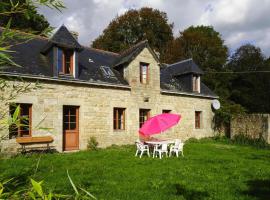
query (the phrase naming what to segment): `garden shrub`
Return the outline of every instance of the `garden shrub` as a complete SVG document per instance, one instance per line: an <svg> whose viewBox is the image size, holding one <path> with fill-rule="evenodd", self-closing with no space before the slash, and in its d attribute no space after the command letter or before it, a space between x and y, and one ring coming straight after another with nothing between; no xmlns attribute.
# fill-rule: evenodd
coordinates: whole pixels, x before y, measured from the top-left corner
<svg viewBox="0 0 270 200"><path fill-rule="evenodd" d="M240 134L236 134L232 139L233 140L231 140L233 144L246 145L250 145L254 146L258 148L270 148L270 146L265 140L263 137L255 138L252 137L248 135L241 133Z"/></svg>
<svg viewBox="0 0 270 200"><path fill-rule="evenodd" d="M92 135L88 141L87 148L89 150L97 150L98 148L98 143L96 137L93 136Z"/></svg>

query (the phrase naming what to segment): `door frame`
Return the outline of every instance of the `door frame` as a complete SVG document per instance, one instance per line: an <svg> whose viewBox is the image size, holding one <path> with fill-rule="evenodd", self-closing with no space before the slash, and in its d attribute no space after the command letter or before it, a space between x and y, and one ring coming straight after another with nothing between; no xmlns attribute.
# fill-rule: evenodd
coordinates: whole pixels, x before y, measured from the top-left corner
<svg viewBox="0 0 270 200"><path fill-rule="evenodd" d="M68 151L79 150L80 144L80 127L79 129L80 123L79 124L80 118L80 106L74 105L63 105L62 108L62 151ZM75 107L76 109L76 130L74 131L69 131L71 132L76 132L77 136L76 134L77 142L77 146L74 148L66 148L66 140L64 126L64 108L67 107ZM70 130L66 130L68 131Z"/></svg>

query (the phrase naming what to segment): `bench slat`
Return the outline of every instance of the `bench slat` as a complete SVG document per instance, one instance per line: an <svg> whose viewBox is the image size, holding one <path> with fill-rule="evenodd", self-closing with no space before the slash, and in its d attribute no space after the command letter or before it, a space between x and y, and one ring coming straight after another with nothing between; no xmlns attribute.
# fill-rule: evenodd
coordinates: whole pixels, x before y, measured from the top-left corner
<svg viewBox="0 0 270 200"><path fill-rule="evenodd" d="M53 142L53 138L50 136L41 136L39 137L18 137L16 138L16 142L20 144L24 144L39 143L48 143Z"/></svg>

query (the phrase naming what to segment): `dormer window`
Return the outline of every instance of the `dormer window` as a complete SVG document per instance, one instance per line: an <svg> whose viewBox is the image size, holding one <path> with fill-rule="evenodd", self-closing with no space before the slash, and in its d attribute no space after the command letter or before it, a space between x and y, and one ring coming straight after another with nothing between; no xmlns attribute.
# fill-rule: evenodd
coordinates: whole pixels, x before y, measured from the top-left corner
<svg viewBox="0 0 270 200"><path fill-rule="evenodd" d="M74 65L73 58L74 52L71 50L64 49L58 48L57 58L57 62L58 72L60 74L67 74L71 75L75 74L73 72L74 67L72 66Z"/></svg>
<svg viewBox="0 0 270 200"><path fill-rule="evenodd" d="M147 84L149 81L149 64L147 63L140 63L140 83L145 84Z"/></svg>
<svg viewBox="0 0 270 200"><path fill-rule="evenodd" d="M193 75L193 81L192 79L193 88L193 92L197 92L200 93L200 76L198 75Z"/></svg>

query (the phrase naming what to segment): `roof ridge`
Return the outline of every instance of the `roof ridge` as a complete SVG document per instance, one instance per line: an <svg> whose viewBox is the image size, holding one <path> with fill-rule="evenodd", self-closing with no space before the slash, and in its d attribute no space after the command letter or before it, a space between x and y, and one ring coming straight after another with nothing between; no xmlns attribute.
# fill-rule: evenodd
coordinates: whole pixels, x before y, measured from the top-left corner
<svg viewBox="0 0 270 200"><path fill-rule="evenodd" d="M107 51L108 50L99 49L91 47L85 46L86 45L81 45L82 47L88 49L100 52L108 53L109 54L113 54L119 56L120 56L120 54L115 52Z"/></svg>
<svg viewBox="0 0 270 200"><path fill-rule="evenodd" d="M142 44L146 43L147 42L149 41L146 39L144 40L143 40L139 42L136 44L135 44L127 49L121 52L120 51L120 55L124 55L128 53Z"/></svg>
<svg viewBox="0 0 270 200"><path fill-rule="evenodd" d="M27 35L31 35L37 38L39 38L45 40L49 40L49 38L45 36L38 35L32 34L34 33L29 33L24 31L12 28L9 30L13 30L12 31ZM5 27L0 26L0 29L5 29Z"/></svg>
<svg viewBox="0 0 270 200"><path fill-rule="evenodd" d="M189 59L182 60L175 63L170 64L169 63L167 67L170 67L174 65L186 62L193 60L192 58L187 58Z"/></svg>

